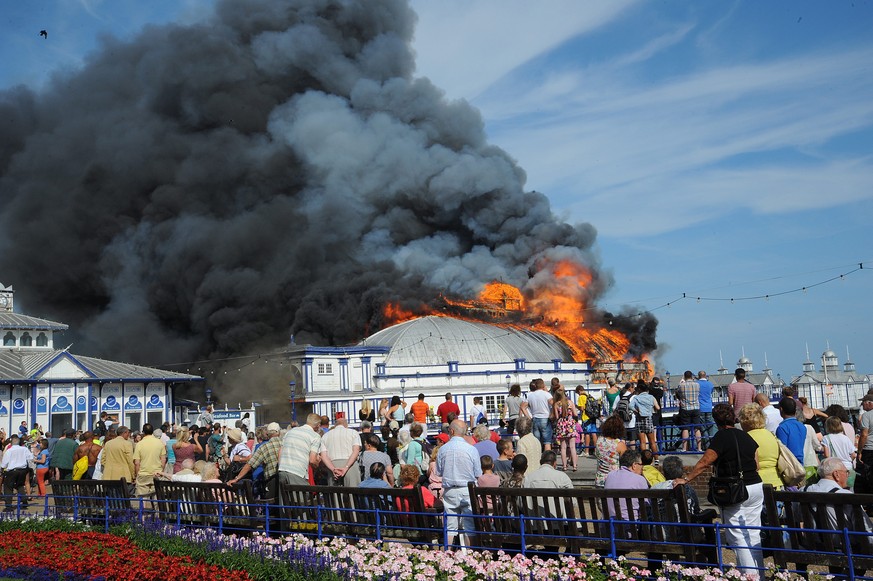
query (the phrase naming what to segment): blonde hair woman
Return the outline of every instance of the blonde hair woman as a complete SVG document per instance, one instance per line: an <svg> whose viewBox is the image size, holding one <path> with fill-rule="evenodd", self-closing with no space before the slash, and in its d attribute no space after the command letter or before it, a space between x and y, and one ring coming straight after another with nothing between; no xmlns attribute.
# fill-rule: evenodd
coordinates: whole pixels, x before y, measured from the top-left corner
<svg viewBox="0 0 873 581"><path fill-rule="evenodd" d="M195 460L195 453L202 453L202 448L196 439L191 440L191 433L187 427L181 427L177 433L177 442L172 446L176 457L176 461L173 468L173 474L177 473L182 470L182 462L187 459Z"/></svg>
<svg viewBox="0 0 873 581"><path fill-rule="evenodd" d="M365 398L362 402L361 408L359 412L359 417L361 421L367 421L371 422L371 423L375 421L375 413L372 407L371 401Z"/></svg>
<svg viewBox="0 0 873 581"><path fill-rule="evenodd" d="M783 485L776 468L779 452L778 440L766 427L766 418L760 406L756 402L743 405L739 412L739 422L743 430L758 444L757 455L758 467L757 471L763 483L770 484L777 489L781 489Z"/></svg>

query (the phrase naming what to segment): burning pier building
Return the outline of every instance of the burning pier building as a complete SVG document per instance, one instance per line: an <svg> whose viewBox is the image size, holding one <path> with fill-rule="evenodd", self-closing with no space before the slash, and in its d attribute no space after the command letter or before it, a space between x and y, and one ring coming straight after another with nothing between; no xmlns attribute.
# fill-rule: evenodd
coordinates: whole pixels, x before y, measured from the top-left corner
<svg viewBox="0 0 873 581"><path fill-rule="evenodd" d="M374 349L371 334L405 320L392 314L465 316L531 343L561 341L536 353L507 349L506 364L518 359L543 370L588 362L642 361L656 349L654 316L607 313L595 306L615 281L596 254L596 228L580 219L571 223L555 214L546 195L526 187L526 174L509 153L488 142L481 114L466 101L452 101L428 79L416 75L412 42L417 17L405 0L217 0L199 23L148 26L128 41L105 37L79 70L57 73L39 92L22 86L0 92L0 114L6 122L0 153L0 272L26 294L29 310L70 323L69 340L86 353L204 375L221 401L287 402L290 381L313 402L314 379L332 367L337 395L398 392L400 378L392 374L386 345L385 373L378 373L379 355L352 355L357 350ZM298 343L329 346L337 356L321 368L313 350L305 353L291 372L286 364L256 376L253 364L237 372L235 362L285 345L291 333ZM496 279L518 289L494 302L475 298ZM447 353L442 377L457 385L448 361L461 365L499 362L468 359ZM493 390L515 375L502 365L493 368ZM360 379L343 379L342 365L354 370L360 360Z"/></svg>

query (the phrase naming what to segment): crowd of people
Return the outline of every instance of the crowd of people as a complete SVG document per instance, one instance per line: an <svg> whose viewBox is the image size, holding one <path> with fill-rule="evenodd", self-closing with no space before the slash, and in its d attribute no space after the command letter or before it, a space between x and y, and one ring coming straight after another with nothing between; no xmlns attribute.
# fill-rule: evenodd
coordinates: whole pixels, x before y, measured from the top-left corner
<svg viewBox="0 0 873 581"><path fill-rule="evenodd" d="M762 568L760 532L764 482L779 489L786 486L776 468L782 443L804 468L808 491L873 492L873 437L873 393L863 396L857 428L847 410L836 404L822 411L811 408L787 388L777 405L744 379L744 371L738 368L726 402L713 404L712 387L705 374L687 371L673 394L678 404L676 419L686 449L703 451L700 460L687 473L679 456L662 457L655 429L663 423L661 403L665 391L658 378L618 386L612 379L599 397L578 385L571 395L555 377L548 387L542 379L532 381L525 395L518 384L509 388L498 427L491 427L480 397L465 415L448 392L437 411L439 430L428 437L428 420L432 413L422 393L410 407L399 396L383 400L377 411L364 402L359 430L352 429L342 412L333 419L310 413L300 426L293 422L284 429L276 422L249 431L247 416L231 428L213 422L210 407L200 418L200 425L145 425L136 433L103 415L92 430L79 433L69 429L58 438L22 423L18 433L2 440L3 489L7 510L15 508L13 494L43 496L50 480L72 478L127 480L136 496L152 496L157 478L188 482L223 482L231 486L250 478L259 499L279 503L278 484L380 488L421 486L425 508L446 512L448 530L463 546L473 530L469 482L481 487L572 488L569 472L578 470L580 452L597 458L594 487L616 490L685 486L691 515L703 513L691 483L712 466L717 474L741 474L747 493L742 501L720 507L722 523L744 527L727 530L729 545L735 549L739 566L752 575Z"/></svg>

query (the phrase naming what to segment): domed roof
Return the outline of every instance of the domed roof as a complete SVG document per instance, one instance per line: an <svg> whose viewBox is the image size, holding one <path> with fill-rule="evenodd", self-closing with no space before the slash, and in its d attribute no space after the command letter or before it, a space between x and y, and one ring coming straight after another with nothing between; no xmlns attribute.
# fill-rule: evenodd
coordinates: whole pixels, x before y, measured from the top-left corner
<svg viewBox="0 0 873 581"><path fill-rule="evenodd" d="M416 366L445 365L449 360L461 363L492 363L512 361L520 357L533 362L549 362L553 360L572 361L571 352L565 344L554 336L520 328L507 328L441 316L426 316L401 323L387 328L374 334L362 341L361 345L391 347L385 363L390 366Z"/></svg>
<svg viewBox="0 0 873 581"><path fill-rule="evenodd" d="M837 356L834 351L830 350L827 350L822 354L822 358L828 359L833 358L837 358Z"/></svg>
<svg viewBox="0 0 873 581"><path fill-rule="evenodd" d="M738 361L738 365L748 364L752 361L748 358L744 356L745 357L741 357Z"/></svg>

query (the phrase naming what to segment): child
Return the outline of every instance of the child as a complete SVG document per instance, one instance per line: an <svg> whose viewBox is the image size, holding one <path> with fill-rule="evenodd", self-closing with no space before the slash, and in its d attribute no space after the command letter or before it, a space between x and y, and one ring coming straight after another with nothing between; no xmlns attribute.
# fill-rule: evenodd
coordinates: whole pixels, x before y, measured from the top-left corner
<svg viewBox="0 0 873 581"><path fill-rule="evenodd" d="M477 478L477 482L476 483L478 487L500 487L500 477L494 473L493 469L494 467L494 463L492 457L488 455L480 457L480 462L483 474Z"/></svg>
<svg viewBox="0 0 873 581"><path fill-rule="evenodd" d="M501 439L496 445L499 455L498 459L492 464L494 464L493 468L495 472L500 473L511 474L512 470L512 459L514 455L514 450L512 442L510 439Z"/></svg>
<svg viewBox="0 0 873 581"><path fill-rule="evenodd" d="M654 454L651 449L641 450L641 459L643 466L643 470L642 474L649 483L650 487L653 487L657 484L665 481L665 477L653 464L654 458Z"/></svg>

